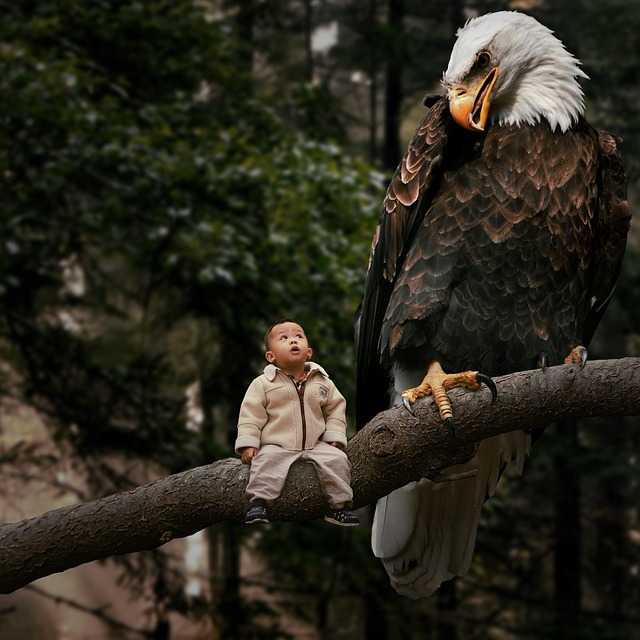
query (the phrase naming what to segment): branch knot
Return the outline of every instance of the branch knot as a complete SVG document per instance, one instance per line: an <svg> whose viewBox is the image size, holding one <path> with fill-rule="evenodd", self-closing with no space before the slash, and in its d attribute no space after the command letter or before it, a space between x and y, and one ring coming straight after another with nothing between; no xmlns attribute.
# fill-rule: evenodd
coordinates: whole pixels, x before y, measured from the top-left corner
<svg viewBox="0 0 640 640"><path fill-rule="evenodd" d="M369 448L372 454L377 457L380 458L388 457L396 454L398 450L395 431L387 425L382 424L375 427L372 431L369 442Z"/></svg>

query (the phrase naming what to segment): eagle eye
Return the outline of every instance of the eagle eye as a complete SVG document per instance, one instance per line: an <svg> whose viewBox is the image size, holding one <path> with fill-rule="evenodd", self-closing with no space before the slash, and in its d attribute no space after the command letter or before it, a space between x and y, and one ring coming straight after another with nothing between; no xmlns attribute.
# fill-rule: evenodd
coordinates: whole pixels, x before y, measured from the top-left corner
<svg viewBox="0 0 640 640"><path fill-rule="evenodd" d="M476 66L479 68L486 68L491 62L492 57L490 53L486 51L482 51L477 55L476 60Z"/></svg>

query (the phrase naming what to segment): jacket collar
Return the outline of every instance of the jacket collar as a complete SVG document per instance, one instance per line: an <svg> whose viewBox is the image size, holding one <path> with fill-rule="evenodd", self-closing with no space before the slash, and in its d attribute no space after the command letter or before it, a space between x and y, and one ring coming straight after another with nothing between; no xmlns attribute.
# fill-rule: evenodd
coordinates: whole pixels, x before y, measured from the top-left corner
<svg viewBox="0 0 640 640"><path fill-rule="evenodd" d="M272 364L268 364L264 369L264 374L270 382L274 380L278 371L282 370ZM329 377L323 367L313 362L308 362L307 365L309 364L310 372L317 371L324 376L328 378Z"/></svg>

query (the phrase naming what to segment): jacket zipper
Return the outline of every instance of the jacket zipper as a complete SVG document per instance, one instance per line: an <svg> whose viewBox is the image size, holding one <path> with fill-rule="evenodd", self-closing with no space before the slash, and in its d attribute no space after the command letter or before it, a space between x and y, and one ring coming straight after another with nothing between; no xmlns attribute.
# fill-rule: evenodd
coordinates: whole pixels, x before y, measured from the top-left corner
<svg viewBox="0 0 640 640"><path fill-rule="evenodd" d="M304 398L303 398L306 388L306 383L303 388L302 395L298 394L299 395L300 405L302 417L302 448L306 450L306 442L307 436L306 421L304 407Z"/></svg>
<svg viewBox="0 0 640 640"><path fill-rule="evenodd" d="M295 390L299 400L301 413L302 427L302 450L306 449L307 431L305 414L304 407L304 394L306 391L306 382L308 381L308 377L302 384L302 394L300 394L298 385L297 381L293 377L289 376L291 380L294 385Z"/></svg>

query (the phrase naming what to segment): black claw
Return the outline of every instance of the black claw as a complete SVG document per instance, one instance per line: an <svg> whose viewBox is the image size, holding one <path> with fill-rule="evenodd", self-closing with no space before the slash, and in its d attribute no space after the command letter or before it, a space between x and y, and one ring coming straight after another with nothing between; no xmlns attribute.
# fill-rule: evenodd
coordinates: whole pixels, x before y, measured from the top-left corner
<svg viewBox="0 0 640 640"><path fill-rule="evenodd" d="M445 423L454 439L456 436L456 425L454 420L451 416L450 418L445 419Z"/></svg>
<svg viewBox="0 0 640 640"><path fill-rule="evenodd" d="M584 368L588 358L588 352L586 348L581 349L581 356L580 369Z"/></svg>
<svg viewBox="0 0 640 640"><path fill-rule="evenodd" d="M542 370L544 372L548 365L548 356L546 352L541 352L539 357L540 367Z"/></svg>
<svg viewBox="0 0 640 640"><path fill-rule="evenodd" d="M402 397L402 402L404 406L411 415L415 416L415 413L411 404L406 396Z"/></svg>
<svg viewBox="0 0 640 640"><path fill-rule="evenodd" d="M479 383L483 383L490 389L492 396L492 404L496 402L497 396L497 388L492 378L486 375L481 373L476 373L476 379Z"/></svg>

